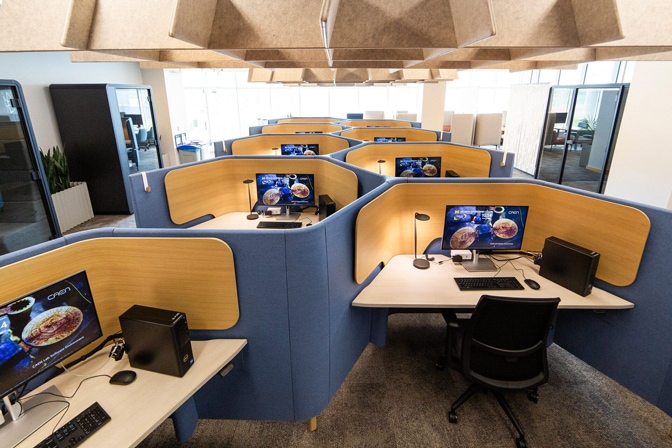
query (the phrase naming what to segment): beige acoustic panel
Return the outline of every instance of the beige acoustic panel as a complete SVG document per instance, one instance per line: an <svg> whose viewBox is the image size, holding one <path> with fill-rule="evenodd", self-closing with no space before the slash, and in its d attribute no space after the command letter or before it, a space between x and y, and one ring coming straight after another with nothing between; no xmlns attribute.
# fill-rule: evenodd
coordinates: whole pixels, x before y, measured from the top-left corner
<svg viewBox="0 0 672 448"><path fill-rule="evenodd" d="M343 120L338 118L326 117L292 117L288 118L280 119L276 122L280 124L287 123L338 123Z"/></svg>
<svg viewBox="0 0 672 448"><path fill-rule="evenodd" d="M281 144L319 144L319 155L325 155L348 148L350 143L345 139L331 135L309 134L298 134L290 136L286 134L277 135L267 134L234 140L231 145L232 155L279 155L280 147ZM276 152L272 148L277 148Z"/></svg>
<svg viewBox="0 0 672 448"><path fill-rule="evenodd" d="M271 82L273 74L272 70L261 68L248 69L248 82Z"/></svg>
<svg viewBox="0 0 672 448"><path fill-rule="evenodd" d="M339 123L345 126L356 127L402 127L406 128L412 126L409 122L405 121L394 120L386 119L376 119L374 118L368 119L352 119L343 121Z"/></svg>
<svg viewBox="0 0 672 448"><path fill-rule="evenodd" d="M495 48L527 48L542 47L571 48L607 42L622 38L618 9L612 0L599 0L595 2L584 2L573 0L523 0L514 2L507 0L492 0L492 9L497 27L496 36L470 46L480 48L486 47Z"/></svg>
<svg viewBox="0 0 672 448"><path fill-rule="evenodd" d="M274 134L272 133L281 134L292 134L308 132L330 133L342 130L342 126L329 123L283 123L285 124L267 125L262 128L262 134Z"/></svg>
<svg viewBox="0 0 672 448"><path fill-rule="evenodd" d="M323 160L311 157L299 158L278 157L262 159L238 159L228 158L172 170L165 177L166 196L171 218L174 223L182 224L204 216L216 217L232 212L249 211L247 188L243 181L247 179L256 179L256 173L289 173L314 174L316 197L322 194L328 194L334 201L338 209L354 201L357 197L358 181L354 172ZM255 183L250 184L253 201L257 197Z"/></svg>
<svg viewBox="0 0 672 448"><path fill-rule="evenodd" d="M340 0L335 14L335 18L329 41L329 48L438 48L449 49L475 42L492 36L493 24L487 1L481 0L456 8L457 13L455 18L450 3L443 0ZM460 38L467 40L458 42L454 23L456 19L469 22L465 26L460 28Z"/></svg>
<svg viewBox="0 0 672 448"><path fill-rule="evenodd" d="M438 136L436 132L432 131L409 127L401 127L397 126L395 127L358 128L355 128L343 131L340 135L344 137L352 138L360 140L373 142L375 137L404 137L406 142L413 141L422 141L429 142L438 140ZM409 124L410 122L405 122Z"/></svg>
<svg viewBox="0 0 672 448"><path fill-rule="evenodd" d="M491 8L491 0L473 0L466 2L462 0L449 0L453 18L453 23L456 42L456 47L462 47L491 37L495 35L495 26L494 17Z"/></svg>
<svg viewBox="0 0 672 448"><path fill-rule="evenodd" d="M479 146L490 145L499 146L502 138L502 113L494 113L490 114L478 114L476 117L474 137L474 145Z"/></svg>
<svg viewBox="0 0 672 448"><path fill-rule="evenodd" d="M176 38L196 45L200 47L208 47L218 0L176 0L173 19L169 32L170 37Z"/></svg>
<svg viewBox="0 0 672 448"><path fill-rule="evenodd" d="M322 4L321 0L287 0L271 2L264 0L218 0L209 45L210 49L313 49L324 48L319 21Z"/></svg>
<svg viewBox="0 0 672 448"><path fill-rule="evenodd" d="M332 84L334 80L336 70L331 68L313 68L304 70L304 81L307 83L325 83Z"/></svg>
<svg viewBox="0 0 672 448"><path fill-rule="evenodd" d="M325 49L329 50L331 46L330 43L338 9L339 8L340 0L323 0L320 15L320 26L323 43Z"/></svg>
<svg viewBox="0 0 672 448"><path fill-rule="evenodd" d="M356 69L344 69L340 68L335 71L334 81L338 83L341 82L358 83L362 83L368 80L368 70L364 68Z"/></svg>
<svg viewBox="0 0 672 448"><path fill-rule="evenodd" d="M355 280L361 284L381 262L386 264L394 255L413 252L413 215L416 211L430 215L430 219L418 227L418 250L422 251L431 240L442 235L445 208L447 204L492 205L528 205L529 209L522 249L529 251L542 251L546 237L554 236L601 253L596 277L617 286L627 286L635 280L650 228L650 221L644 213L635 208L539 185L523 184L410 183L396 185L362 208L358 216L356 225ZM628 233L623 232L622 222L628 222ZM622 253L628 253L629 257L623 257Z"/></svg>
<svg viewBox="0 0 672 448"><path fill-rule="evenodd" d="M599 46L630 47L646 46L651 47L672 45L672 33L670 33L670 23L672 23L672 2L655 0L616 0L621 24L624 36L622 39L604 43Z"/></svg>
<svg viewBox="0 0 672 448"><path fill-rule="evenodd" d="M401 143L371 143L350 151L346 155L345 162L378 173L389 176L395 176L395 159L399 157L441 157L441 164L439 177L443 177L445 171L449 169L455 171L462 177L489 177L491 162L491 157L488 151L445 143L425 144Z"/></svg>
<svg viewBox="0 0 672 448"><path fill-rule="evenodd" d="M304 68L299 68L291 69L278 69L274 70L272 75L271 82L292 82L294 83L303 81Z"/></svg>
<svg viewBox="0 0 672 448"><path fill-rule="evenodd" d="M114 237L83 240L0 268L1 278L11 278L0 294L0 304L28 293L81 271L86 271L94 300L104 333L108 335L119 331L119 316L134 304L186 312L191 329L227 329L235 325L239 318L238 299L233 254L229 246L221 240L212 238L118 238Z"/></svg>
<svg viewBox="0 0 672 448"><path fill-rule="evenodd" d="M51 1L35 0L5 0L0 7L0 51L5 52L61 51L66 49L61 44L70 9L70 0L55 0Z"/></svg>
<svg viewBox="0 0 672 448"><path fill-rule="evenodd" d="M97 0L71 0L70 3L64 31L61 43L62 47L67 47L81 49L87 48L94 13Z"/></svg>
<svg viewBox="0 0 672 448"><path fill-rule="evenodd" d="M198 46L169 36L169 33L173 25L173 19L175 11L175 3L171 2L167 5L164 0L145 0L140 4L134 0L97 0L93 17L87 50L126 50L151 49L155 50L164 49L198 49Z"/></svg>
<svg viewBox="0 0 672 448"><path fill-rule="evenodd" d="M458 113L452 115L451 126L451 142L461 144L470 145L473 143L473 139L475 126L475 118L474 114L456 114Z"/></svg>
<svg viewBox="0 0 672 448"><path fill-rule="evenodd" d="M667 61L672 60L672 46L667 47L603 47L595 48L595 60L625 60L636 61L640 60L647 61Z"/></svg>

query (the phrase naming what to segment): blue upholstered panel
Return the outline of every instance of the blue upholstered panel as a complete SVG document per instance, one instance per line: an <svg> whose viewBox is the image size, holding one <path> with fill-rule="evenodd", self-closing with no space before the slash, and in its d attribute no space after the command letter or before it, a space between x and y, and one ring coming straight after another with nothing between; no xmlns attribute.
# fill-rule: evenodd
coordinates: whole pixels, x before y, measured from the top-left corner
<svg viewBox="0 0 672 448"><path fill-rule="evenodd" d="M293 369L291 356L287 274L284 269L286 246L284 232L153 229L117 229L114 236L125 237L137 235L163 237L211 237L223 239L233 250L239 300L240 318L235 326L227 330L192 331L192 339L231 338L244 338L248 340L244 356L234 362L234 369L224 378L217 376L203 387L195 396L200 418L246 419L265 420L293 420L294 412ZM309 387L315 378L308 376L300 379Z"/></svg>
<svg viewBox="0 0 672 448"><path fill-rule="evenodd" d="M34 246L32 246L5 254L0 257L0 267L5 266L30 257L67 245L64 237L56 239L44 242Z"/></svg>
<svg viewBox="0 0 672 448"><path fill-rule="evenodd" d="M672 250L672 241L669 237L669 230L672 224L672 211L613 200L638 208L647 214L651 222L651 229L637 277L634 283L626 287L616 287L598 280L595 285L634 303L635 307L631 310L615 311L599 314L588 311L564 311L559 314L556 342L572 353L650 402L672 415L672 379L669 373L672 360L672 328L669 323L672 312L672 281L670 277L670 254Z"/></svg>

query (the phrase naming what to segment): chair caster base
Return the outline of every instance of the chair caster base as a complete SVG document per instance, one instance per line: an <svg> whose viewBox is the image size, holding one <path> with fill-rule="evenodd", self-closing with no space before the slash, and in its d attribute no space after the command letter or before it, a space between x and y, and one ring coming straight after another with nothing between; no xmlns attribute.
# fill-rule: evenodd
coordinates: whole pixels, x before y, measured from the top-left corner
<svg viewBox="0 0 672 448"><path fill-rule="evenodd" d="M528 446L525 439L521 437L516 439L516 444L517 448L527 448Z"/></svg>
<svg viewBox="0 0 672 448"><path fill-rule="evenodd" d="M448 414L449 422L455 424L457 423L457 416L456 412L451 410Z"/></svg>

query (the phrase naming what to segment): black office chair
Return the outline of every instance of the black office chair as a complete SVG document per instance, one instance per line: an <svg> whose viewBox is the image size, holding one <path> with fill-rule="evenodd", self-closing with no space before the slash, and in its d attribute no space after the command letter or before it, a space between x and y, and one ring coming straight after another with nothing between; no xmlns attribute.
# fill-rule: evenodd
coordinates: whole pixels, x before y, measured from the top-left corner
<svg viewBox="0 0 672 448"><path fill-rule="evenodd" d="M139 171L139 155L138 146L135 134L133 128L132 123L130 119L126 118L122 119L122 123L127 153L128 158L131 163L135 165Z"/></svg>
<svg viewBox="0 0 672 448"><path fill-rule="evenodd" d="M536 403L538 399L537 388L548 381L547 346L547 339L560 298L536 299L508 298L482 295L471 317L466 325L461 340L449 338L449 342L456 345L456 352L460 354L460 364L463 375L472 384L452 405L448 415L450 423L457 423L457 409L478 391L491 391L519 434L516 440L517 448L526 448L527 444L523 430L512 411L502 392L512 390L528 390L528 399ZM457 327L449 324L449 332L453 333Z"/></svg>
<svg viewBox="0 0 672 448"><path fill-rule="evenodd" d="M145 151L149 150L148 132L145 128L139 128L136 138L138 147L138 149L142 149Z"/></svg>

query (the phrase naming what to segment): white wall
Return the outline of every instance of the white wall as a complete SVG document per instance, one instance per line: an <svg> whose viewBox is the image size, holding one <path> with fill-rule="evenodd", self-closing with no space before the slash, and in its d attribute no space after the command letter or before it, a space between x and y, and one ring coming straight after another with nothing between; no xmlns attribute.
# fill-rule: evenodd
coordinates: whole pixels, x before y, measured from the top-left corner
<svg viewBox="0 0 672 448"><path fill-rule="evenodd" d="M670 151L670 130L672 123L670 108L672 104L672 62L637 62L626 103L605 192L608 195L661 207L668 207L672 190L672 176L669 171L672 166L672 151Z"/></svg>
<svg viewBox="0 0 672 448"><path fill-rule="evenodd" d="M0 79L16 80L20 83L25 97L29 114L38 146L45 150L56 145L62 146L48 88L50 84L94 83L143 84L141 72L138 63L70 63L69 52L61 52L43 53L0 53Z"/></svg>

